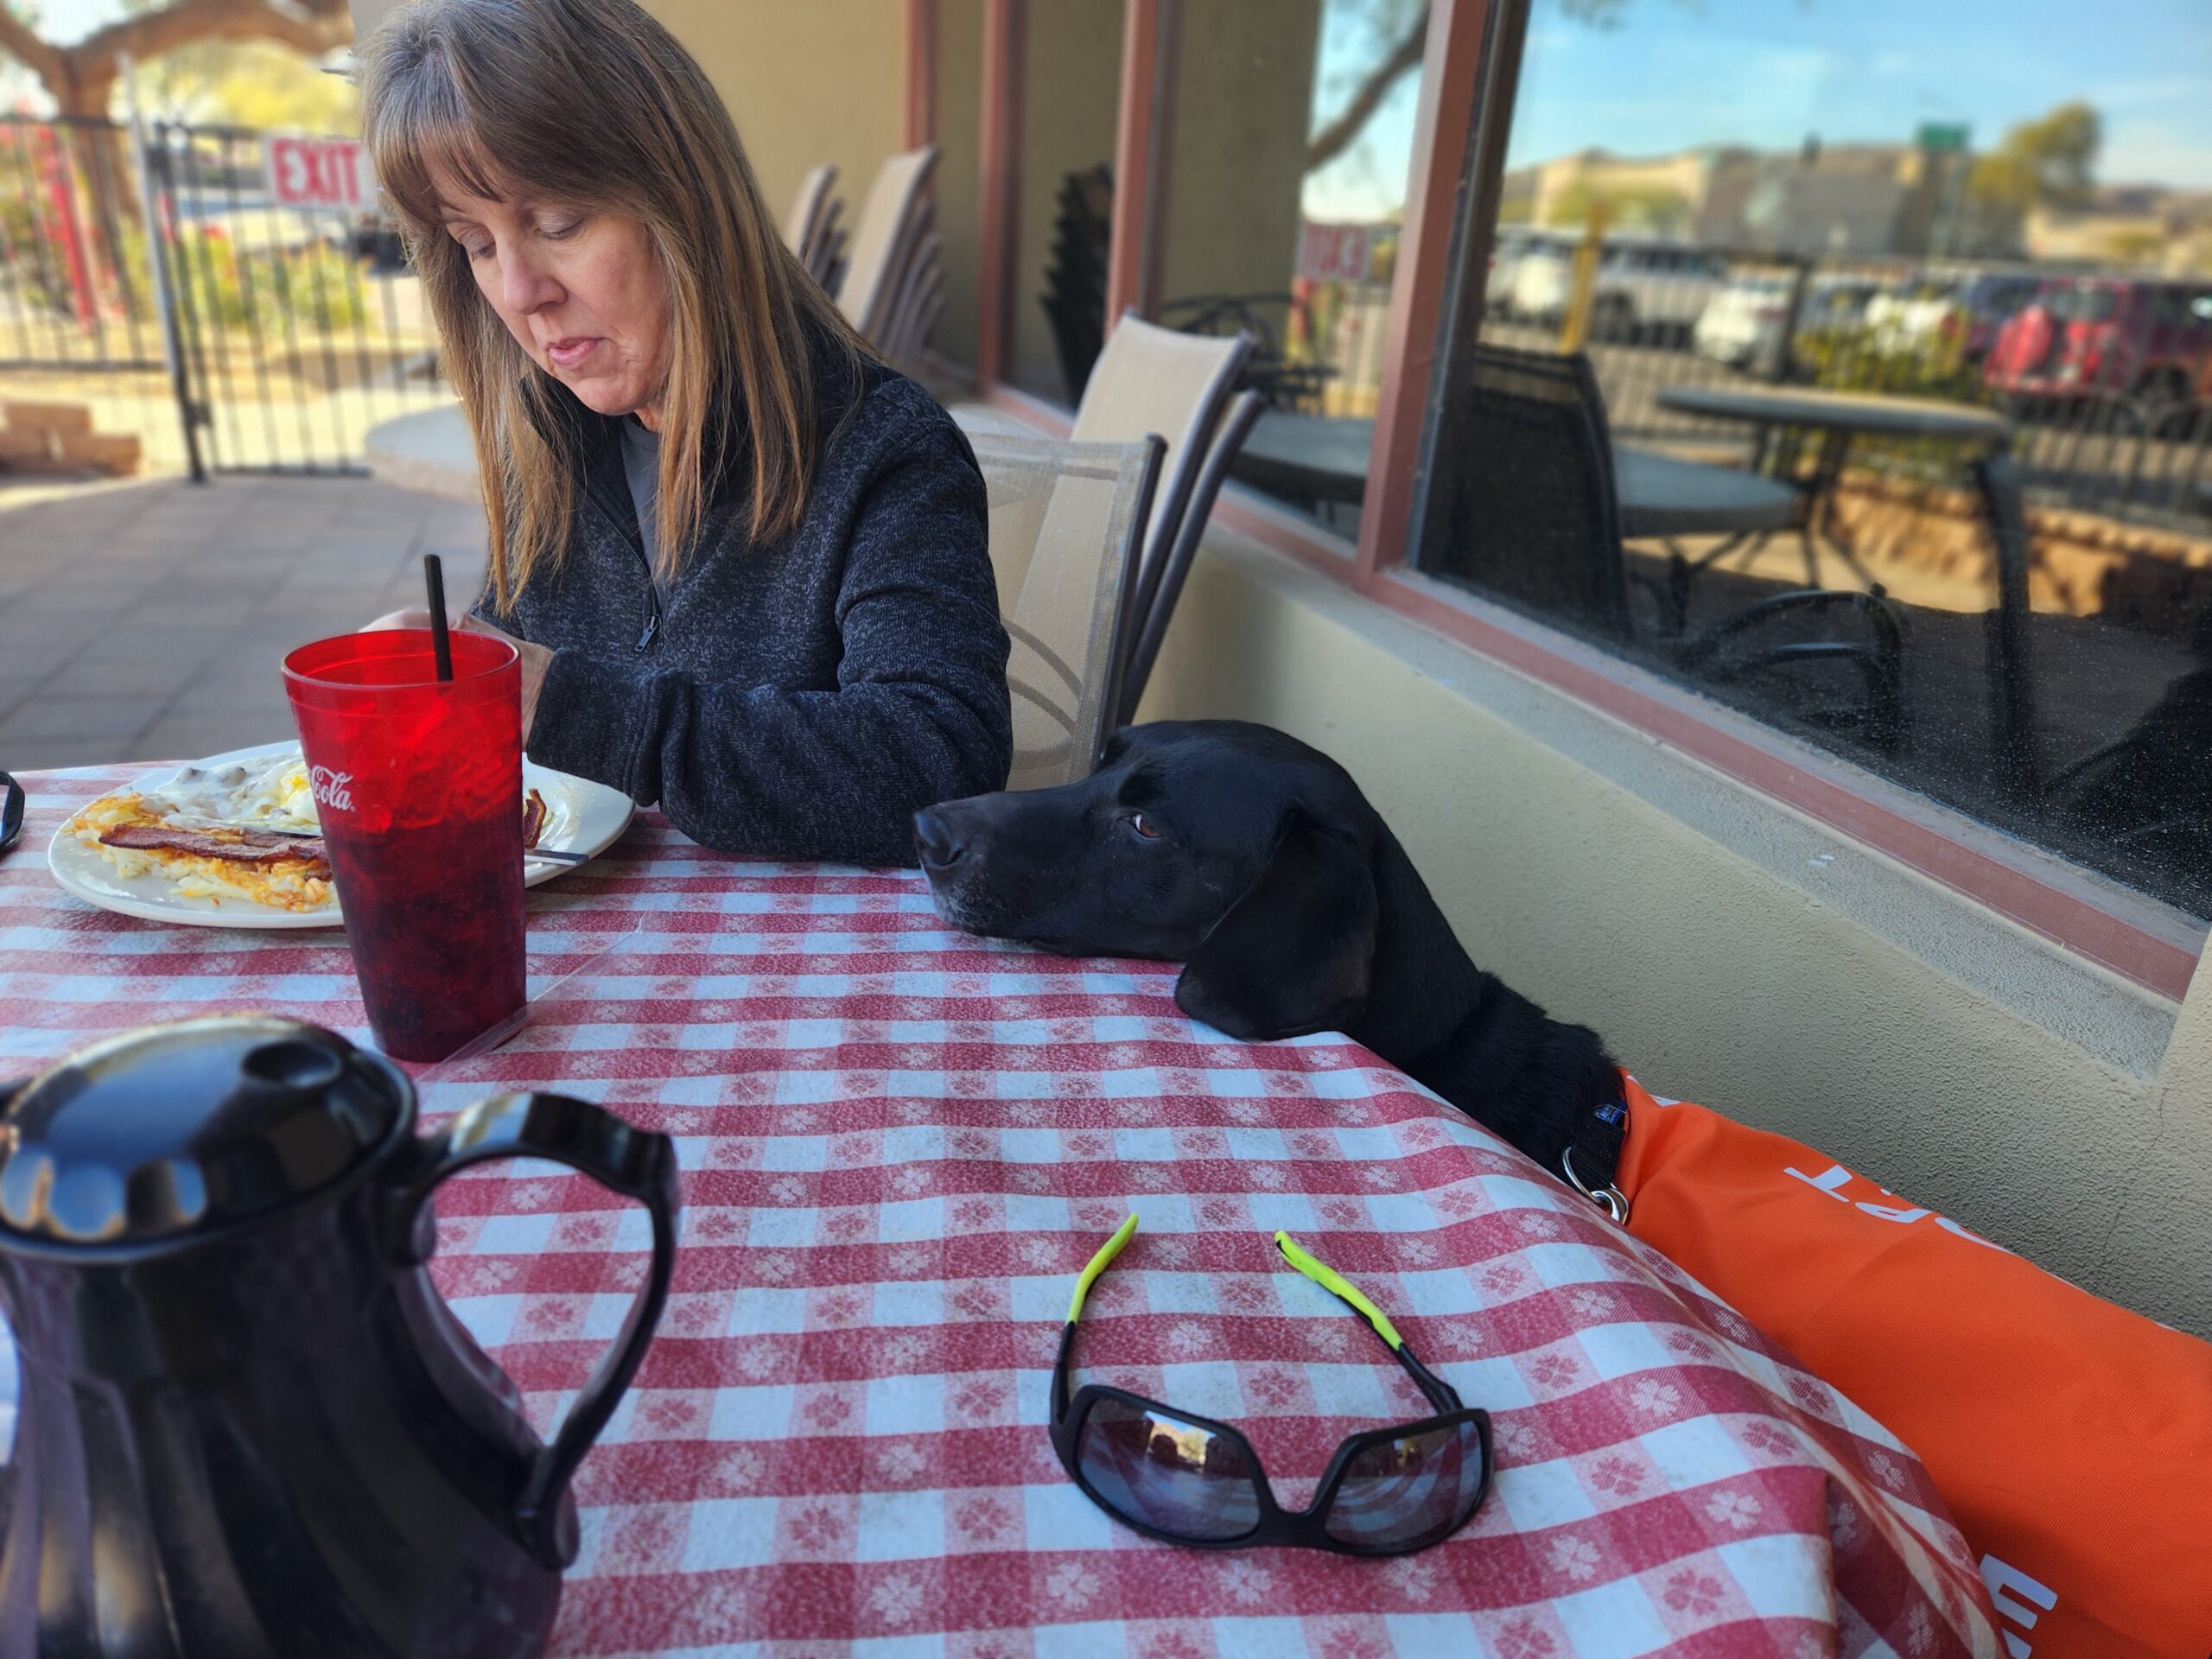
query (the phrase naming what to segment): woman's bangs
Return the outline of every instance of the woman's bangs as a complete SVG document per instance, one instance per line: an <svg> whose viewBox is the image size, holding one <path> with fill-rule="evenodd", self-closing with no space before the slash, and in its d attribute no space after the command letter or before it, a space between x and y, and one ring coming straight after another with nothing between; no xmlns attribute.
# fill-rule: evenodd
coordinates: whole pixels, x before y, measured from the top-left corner
<svg viewBox="0 0 2212 1659"><path fill-rule="evenodd" d="M449 77L434 73L419 73L407 95L390 99L369 136L372 162L381 187L402 213L426 228L438 226L445 213L440 182L486 200L502 200L509 197L511 172L490 154Z"/></svg>

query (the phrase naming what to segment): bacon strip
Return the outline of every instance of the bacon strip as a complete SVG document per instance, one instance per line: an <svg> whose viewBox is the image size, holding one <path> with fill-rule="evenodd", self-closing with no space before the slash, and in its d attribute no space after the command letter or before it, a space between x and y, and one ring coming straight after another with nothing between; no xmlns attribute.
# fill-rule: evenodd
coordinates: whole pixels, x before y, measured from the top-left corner
<svg viewBox="0 0 2212 1659"><path fill-rule="evenodd" d="M315 837L280 837L237 831L231 839L213 832L185 830L149 823L124 823L107 829L100 836L101 844L130 849L175 851L195 856L256 865L303 862L310 866L307 874L327 878L330 874L323 841Z"/></svg>
<svg viewBox="0 0 2212 1659"><path fill-rule="evenodd" d="M526 851L537 846L548 817L547 804L539 791L532 788L527 793L524 815L524 843Z"/></svg>

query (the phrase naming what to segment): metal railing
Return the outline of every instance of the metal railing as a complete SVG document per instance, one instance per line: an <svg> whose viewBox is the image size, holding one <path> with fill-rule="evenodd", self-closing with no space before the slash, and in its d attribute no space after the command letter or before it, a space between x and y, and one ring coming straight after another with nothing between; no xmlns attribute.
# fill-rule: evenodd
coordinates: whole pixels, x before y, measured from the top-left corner
<svg viewBox="0 0 2212 1659"><path fill-rule="evenodd" d="M270 188L261 131L154 123L137 157L129 127L115 122L0 118L0 371L35 377L38 395L93 402L109 423L137 427L148 441L183 446L182 461L194 478L221 472L360 473L365 430L385 418L447 401L418 281L404 265L392 229L368 213L280 204Z"/></svg>
<svg viewBox="0 0 2212 1659"><path fill-rule="evenodd" d="M147 154L167 216L164 245L193 417L211 471L361 472L360 436L375 422L441 400L434 332L423 311L419 283L399 262L389 232L369 215L277 206L268 195L260 165L263 134L247 129L155 126Z"/></svg>
<svg viewBox="0 0 2212 1659"><path fill-rule="evenodd" d="M86 372L159 371L164 367L162 341L147 258L148 245L125 129L112 122L84 118L36 119L0 115L0 369L65 367Z"/></svg>

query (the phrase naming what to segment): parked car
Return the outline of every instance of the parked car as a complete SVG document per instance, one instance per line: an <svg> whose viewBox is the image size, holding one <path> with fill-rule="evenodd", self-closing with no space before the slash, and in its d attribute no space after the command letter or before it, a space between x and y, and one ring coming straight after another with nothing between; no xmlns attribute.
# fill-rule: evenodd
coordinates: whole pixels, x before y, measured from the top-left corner
<svg viewBox="0 0 2212 1659"><path fill-rule="evenodd" d="M2187 407L2212 358L2212 283L2094 276L2045 280L2029 305L2001 327L1983 367L1986 385L2034 409L2075 404L2089 398L2120 395L2132 400L2132 412L2147 425L2163 424Z"/></svg>
<svg viewBox="0 0 2212 1659"><path fill-rule="evenodd" d="M1931 270L1871 299L1865 320L1878 344L1889 349L1927 348L1940 341L1957 340L1967 362L1985 360L2003 324L2031 303L2044 280L2036 272L2015 270Z"/></svg>
<svg viewBox="0 0 2212 1659"><path fill-rule="evenodd" d="M1511 293L1522 262L1532 252L1573 249L1573 238L1561 233L1538 231L1524 226L1500 226L1490 259L1486 282L1485 307L1491 314L1506 317L1516 315Z"/></svg>
<svg viewBox="0 0 2212 1659"><path fill-rule="evenodd" d="M1699 355L1739 368L1765 372L1776 367L1785 344L1783 335L1796 273L1769 270L1738 273L1728 279L1707 303L1693 330L1692 345ZM1798 332L1858 324L1879 285L1872 278L1838 274L1815 275L1808 278L1796 321Z"/></svg>
<svg viewBox="0 0 2212 1659"><path fill-rule="evenodd" d="M1588 334L1594 342L1616 342L1685 340L1721 283L1726 267L1721 256L1687 244L1651 239L1615 238L1604 243L1593 287ZM1573 291L1575 242L1533 246L1518 262L1508 296L1514 315L1548 324L1559 321Z"/></svg>

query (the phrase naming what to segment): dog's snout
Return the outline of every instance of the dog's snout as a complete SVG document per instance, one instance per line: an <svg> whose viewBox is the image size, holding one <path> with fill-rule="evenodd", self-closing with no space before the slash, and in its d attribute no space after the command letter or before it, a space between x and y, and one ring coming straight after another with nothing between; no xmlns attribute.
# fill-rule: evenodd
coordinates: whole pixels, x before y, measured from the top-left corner
<svg viewBox="0 0 2212 1659"><path fill-rule="evenodd" d="M966 851L966 838L946 813L932 806L916 814L914 821L915 840L921 863L926 869L941 870L957 863Z"/></svg>

